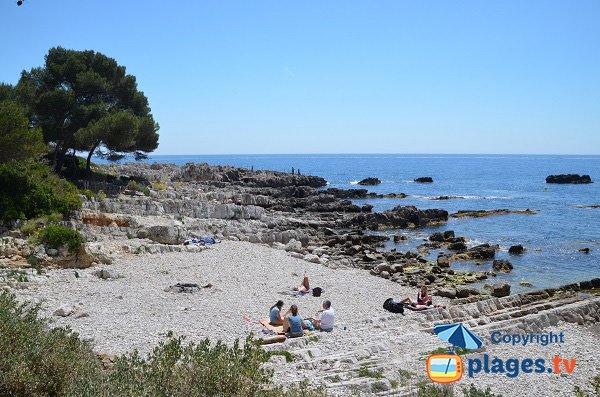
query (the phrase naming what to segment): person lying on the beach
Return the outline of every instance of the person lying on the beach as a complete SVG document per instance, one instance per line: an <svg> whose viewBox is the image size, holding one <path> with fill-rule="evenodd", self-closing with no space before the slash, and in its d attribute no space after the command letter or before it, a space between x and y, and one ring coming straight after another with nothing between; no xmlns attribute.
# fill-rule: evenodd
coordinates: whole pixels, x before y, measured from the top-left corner
<svg viewBox="0 0 600 397"><path fill-rule="evenodd" d="M317 318L309 318L314 327L322 332L332 332L334 327L335 317L333 308L331 308L331 301L327 300L323 302L323 309L317 312Z"/></svg>
<svg viewBox="0 0 600 397"><path fill-rule="evenodd" d="M269 324L276 326L283 325L284 317L290 313L291 309L289 309L282 317L281 312L282 308L283 310L284 302L280 300L277 303L270 308L269 319Z"/></svg>
<svg viewBox="0 0 600 397"><path fill-rule="evenodd" d="M294 288L294 290L299 292L306 293L310 291L310 287L309 280L307 273L305 271L304 276L302 282L298 287Z"/></svg>
<svg viewBox="0 0 600 397"><path fill-rule="evenodd" d="M283 318L283 328L287 336L291 338L303 336L303 330L310 328L298 313L298 308L295 304L290 307L291 314Z"/></svg>

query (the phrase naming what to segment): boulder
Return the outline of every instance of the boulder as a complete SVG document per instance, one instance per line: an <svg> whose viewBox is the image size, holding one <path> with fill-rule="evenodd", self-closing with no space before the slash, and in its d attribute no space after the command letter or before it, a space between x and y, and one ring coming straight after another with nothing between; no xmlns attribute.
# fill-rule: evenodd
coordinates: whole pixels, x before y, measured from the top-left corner
<svg viewBox="0 0 600 397"><path fill-rule="evenodd" d="M450 267L450 261L448 256L443 255L439 255L437 258L437 265L441 268L446 268Z"/></svg>
<svg viewBox="0 0 600 397"><path fill-rule="evenodd" d="M508 252L513 255L519 255L523 253L525 249L521 244L517 244L519 245L514 245L509 248Z"/></svg>
<svg viewBox="0 0 600 397"><path fill-rule="evenodd" d="M59 308L54 311L53 315L56 316L63 317L67 317L72 314L75 310L76 309L72 306L66 304L62 304Z"/></svg>
<svg viewBox="0 0 600 397"><path fill-rule="evenodd" d="M452 299L456 298L457 294L457 292L455 289L451 288L441 288L437 290L437 295L441 297L444 297Z"/></svg>
<svg viewBox="0 0 600 397"><path fill-rule="evenodd" d="M546 183L561 184L587 184L592 183L591 177L589 175L569 174L561 174L557 175L551 175L546 178Z"/></svg>
<svg viewBox="0 0 600 397"><path fill-rule="evenodd" d="M381 180L377 179L379 178L372 177L368 177L358 182L358 185L367 186L373 186L381 184Z"/></svg>
<svg viewBox="0 0 600 397"><path fill-rule="evenodd" d="M494 260L493 263L492 268L498 272L509 273L512 271L513 267L512 263L510 261L506 260Z"/></svg>
<svg viewBox="0 0 600 397"><path fill-rule="evenodd" d="M578 252L589 254L592 250L590 248L586 247L584 248L578 249Z"/></svg>
<svg viewBox="0 0 600 397"><path fill-rule="evenodd" d="M321 263L320 259L317 255L311 254L306 254L303 259L306 261L313 263Z"/></svg>
<svg viewBox="0 0 600 397"><path fill-rule="evenodd" d="M456 297L459 298L466 298L470 296L480 295L480 291L478 289L464 286L457 286L456 289Z"/></svg>
<svg viewBox="0 0 600 397"><path fill-rule="evenodd" d="M302 250L302 243L299 241L295 239L291 239L285 246L285 250L289 252L301 252Z"/></svg>
<svg viewBox="0 0 600 397"><path fill-rule="evenodd" d="M162 244L175 245L182 244L185 240L181 232L181 228L170 226L153 226L148 229L148 238L154 241Z"/></svg>
<svg viewBox="0 0 600 397"><path fill-rule="evenodd" d="M93 272L94 276L105 280L110 279L117 279L122 277L115 271L113 270L102 269L100 269Z"/></svg>
<svg viewBox="0 0 600 397"><path fill-rule="evenodd" d="M509 284L505 283L499 283L497 284L491 285L490 289L491 291L491 295L495 297L500 297L509 296L510 294L510 290L511 288Z"/></svg>
<svg viewBox="0 0 600 397"><path fill-rule="evenodd" d="M433 178L431 177L421 177L414 179L414 182L421 183L431 183L433 182Z"/></svg>

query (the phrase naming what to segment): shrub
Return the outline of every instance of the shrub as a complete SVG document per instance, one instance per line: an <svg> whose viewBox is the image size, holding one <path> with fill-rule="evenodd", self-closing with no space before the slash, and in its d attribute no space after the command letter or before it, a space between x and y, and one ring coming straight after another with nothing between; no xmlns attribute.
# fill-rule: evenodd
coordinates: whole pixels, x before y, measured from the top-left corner
<svg viewBox="0 0 600 397"><path fill-rule="evenodd" d="M142 396L166 396L213 397L222 396L251 397L327 397L326 391L303 383L285 389L271 385L272 373L262 365L271 357L250 336L243 345L237 342L230 346L220 342L212 344L209 340L186 344L184 337L175 338L171 335L144 358L136 352L117 358L114 368L108 371L102 369L89 344L80 340L75 333L63 328L49 329L46 320L38 318L39 305L18 304L14 295L4 292L0 296L0 396L111 397Z"/></svg>
<svg viewBox="0 0 600 397"><path fill-rule="evenodd" d="M142 192L144 195L149 196L150 192L149 188L142 184L137 182L134 180L130 180L127 185L127 189L135 191Z"/></svg>
<svg viewBox="0 0 600 397"><path fill-rule="evenodd" d="M45 321L38 318L39 307L17 303L14 296L5 292L0 295L0 396L29 396L33 397L52 396L66 396L75 379L84 379L97 373L99 369L95 358L89 346L69 330L59 328L49 331Z"/></svg>
<svg viewBox="0 0 600 397"><path fill-rule="evenodd" d="M600 397L600 374L596 375L590 383L594 392L595 393L591 395L585 392L578 386L575 387L574 391L574 395L577 397Z"/></svg>
<svg viewBox="0 0 600 397"><path fill-rule="evenodd" d="M152 184L153 189L158 191L161 190L166 190L167 188L167 184L163 182L156 182Z"/></svg>
<svg viewBox="0 0 600 397"><path fill-rule="evenodd" d="M7 221L22 220L35 218L54 213L59 213L67 217L73 211L81 207L82 201L75 186L53 173L50 168L38 162L26 161L20 162L12 161L5 164L0 164L0 220Z"/></svg>
<svg viewBox="0 0 600 397"><path fill-rule="evenodd" d="M58 249L64 245L68 246L70 252L77 252L84 242L83 238L79 232L64 226L54 225L48 225L40 232L38 239L41 244L46 244L51 248Z"/></svg>

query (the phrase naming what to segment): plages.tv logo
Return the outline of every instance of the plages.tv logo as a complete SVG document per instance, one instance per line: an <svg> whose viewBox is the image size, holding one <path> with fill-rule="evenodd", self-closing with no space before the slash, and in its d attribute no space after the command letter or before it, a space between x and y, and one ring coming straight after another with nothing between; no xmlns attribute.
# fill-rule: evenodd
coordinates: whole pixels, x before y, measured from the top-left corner
<svg viewBox="0 0 600 397"><path fill-rule="evenodd" d="M520 374L563 373L571 374L575 368L577 360L573 358L569 359L554 355L553 359L537 358L513 358L503 359L485 354L481 357L468 358L466 367L461 356L454 354L454 347L460 347L464 349L475 350L482 346L482 340L465 326L461 323L456 324L434 325L434 333L441 339L451 344L448 354L434 354L429 356L427 360L427 371L431 381L439 383L451 383L459 380L465 371L471 379L479 374L484 373L502 374L510 378L514 378ZM564 333L556 334L552 333L540 334L502 334L499 330L491 333L490 339L493 345L504 343L522 347L533 344L544 346L564 343Z"/></svg>
<svg viewBox="0 0 600 397"><path fill-rule="evenodd" d="M457 324L444 324L434 326L434 333L441 339L452 344L449 350L448 354L434 354L429 356L427 360L427 370L429 378L434 382L441 383L451 383L461 379L463 372L463 367L462 358L458 355L454 354L454 347L460 347L466 349L477 349L483 345L482 340L465 326L459 323Z"/></svg>

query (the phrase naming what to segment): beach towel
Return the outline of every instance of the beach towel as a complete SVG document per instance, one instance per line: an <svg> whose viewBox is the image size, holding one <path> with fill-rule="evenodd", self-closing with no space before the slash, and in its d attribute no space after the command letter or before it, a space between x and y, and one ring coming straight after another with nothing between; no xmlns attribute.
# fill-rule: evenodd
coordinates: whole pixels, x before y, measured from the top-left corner
<svg viewBox="0 0 600 397"><path fill-rule="evenodd" d="M271 331L275 334L278 335L282 335L285 333L283 329L283 326L275 326L270 324L270 320L268 318L266 319L260 320L259 323L266 329Z"/></svg>

